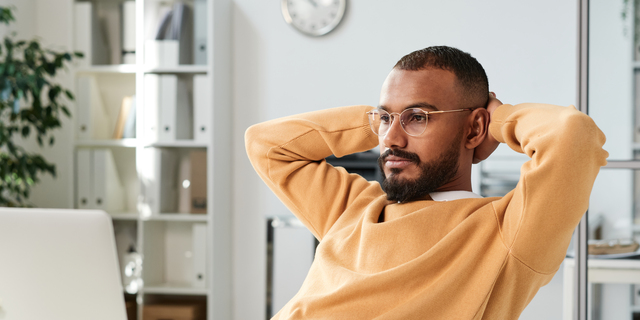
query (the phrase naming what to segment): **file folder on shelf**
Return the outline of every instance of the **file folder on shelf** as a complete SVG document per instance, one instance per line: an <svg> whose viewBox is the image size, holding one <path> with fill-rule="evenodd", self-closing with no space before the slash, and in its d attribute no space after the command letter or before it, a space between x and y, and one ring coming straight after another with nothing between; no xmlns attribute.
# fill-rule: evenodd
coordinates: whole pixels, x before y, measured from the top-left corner
<svg viewBox="0 0 640 320"><path fill-rule="evenodd" d="M213 134L211 126L213 120L212 116L213 100L212 94L213 90L212 82L210 77L206 75L194 75L193 80L193 94L194 126L193 124L194 131L193 136L195 141L204 142L209 142L211 139Z"/></svg>
<svg viewBox="0 0 640 320"><path fill-rule="evenodd" d="M159 141L166 142L172 142L176 140L192 139L192 109L187 94L187 85L185 80L175 75L160 75L159 87L160 85L159 108L160 129L158 135Z"/></svg>
<svg viewBox="0 0 640 320"><path fill-rule="evenodd" d="M158 108L159 101L160 75L154 74L146 74L144 77L144 95L145 99L144 104L144 118L143 122L145 139L149 142L154 142L158 141L158 127L159 125Z"/></svg>
<svg viewBox="0 0 640 320"><path fill-rule="evenodd" d="M103 210L109 212L122 212L124 206L123 191L123 187L120 181L113 156L110 149L95 149L93 152L93 176L94 208Z"/></svg>
<svg viewBox="0 0 640 320"><path fill-rule="evenodd" d="M206 253L207 241L206 237L207 233L207 225L204 223L194 223L192 227L193 243L193 275L192 285L195 287L204 288L206 287L207 277L206 271L207 261Z"/></svg>
<svg viewBox="0 0 640 320"><path fill-rule="evenodd" d="M75 51L83 52L84 57L77 62L79 67L88 67L95 65L107 64L109 60L107 43L100 29L100 25L94 4L90 2L74 2L74 9L75 16L74 35Z"/></svg>
<svg viewBox="0 0 640 320"><path fill-rule="evenodd" d="M177 160L177 154L169 150L157 148L144 148L141 152L141 157L142 161L139 161L138 171L140 175L141 187L141 196L138 203L139 209L144 216L148 216L163 213L174 213L177 209L177 191L176 182Z"/></svg>
<svg viewBox="0 0 640 320"><path fill-rule="evenodd" d="M194 0L194 65L206 65L207 63L207 16L207 0Z"/></svg>
<svg viewBox="0 0 640 320"><path fill-rule="evenodd" d="M124 208L124 198L123 187L120 180L111 150L107 149L79 149L77 152L77 170L76 174L77 182L77 198L76 207L82 209L100 209L112 213L122 212Z"/></svg>
<svg viewBox="0 0 640 320"><path fill-rule="evenodd" d="M177 140L193 139L193 114L192 107L187 94L187 84L185 79L182 79L175 75L166 75L146 74L145 79L145 135L150 142L173 142Z"/></svg>
<svg viewBox="0 0 640 320"><path fill-rule="evenodd" d="M93 76L77 76L77 92L76 101L78 122L77 125L77 136L79 140L104 139L110 138L113 128L109 117L103 104L96 78Z"/></svg>
<svg viewBox="0 0 640 320"><path fill-rule="evenodd" d="M135 1L126 1L121 4L122 36L122 62L125 64L136 64L136 43L135 30L136 26L135 21L136 21L135 16Z"/></svg>
<svg viewBox="0 0 640 320"><path fill-rule="evenodd" d="M91 209L90 203L92 198L92 191L93 187L92 182L92 151L89 149L77 149L77 169L76 176L77 184L76 182L77 189L76 204L76 208L81 209Z"/></svg>

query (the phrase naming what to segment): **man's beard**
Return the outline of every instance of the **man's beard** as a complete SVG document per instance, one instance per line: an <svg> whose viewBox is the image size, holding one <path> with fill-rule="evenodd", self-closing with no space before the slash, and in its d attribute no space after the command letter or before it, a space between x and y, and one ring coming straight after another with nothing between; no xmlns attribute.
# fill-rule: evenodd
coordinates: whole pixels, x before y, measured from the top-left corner
<svg viewBox="0 0 640 320"><path fill-rule="evenodd" d="M410 152L399 149L388 149L379 157L378 163L383 175L382 189L387 193L387 199L403 203L423 199L430 193L435 191L443 185L451 181L455 176L457 172L460 153L460 142L462 138L462 132L460 132L451 145L439 158L427 163L421 163L418 155ZM420 176L415 179L402 179L397 177L397 174L401 173L403 169L395 168L391 168L391 174L388 180L384 172L384 163L388 155L394 155L406 159L419 166L421 172Z"/></svg>

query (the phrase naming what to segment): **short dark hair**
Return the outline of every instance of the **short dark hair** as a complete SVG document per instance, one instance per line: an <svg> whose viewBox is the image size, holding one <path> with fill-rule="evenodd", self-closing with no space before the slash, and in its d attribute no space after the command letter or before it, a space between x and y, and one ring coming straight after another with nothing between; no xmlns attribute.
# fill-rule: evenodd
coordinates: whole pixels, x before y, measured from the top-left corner
<svg viewBox="0 0 640 320"><path fill-rule="evenodd" d="M478 106L481 102L481 106L485 107L488 100L488 79L484 70L480 63L473 57L469 54L453 47L443 46L432 46L407 54L398 61L393 69L417 71L431 68L437 68L450 71L455 74L458 81L462 88L462 100L473 105L469 107Z"/></svg>

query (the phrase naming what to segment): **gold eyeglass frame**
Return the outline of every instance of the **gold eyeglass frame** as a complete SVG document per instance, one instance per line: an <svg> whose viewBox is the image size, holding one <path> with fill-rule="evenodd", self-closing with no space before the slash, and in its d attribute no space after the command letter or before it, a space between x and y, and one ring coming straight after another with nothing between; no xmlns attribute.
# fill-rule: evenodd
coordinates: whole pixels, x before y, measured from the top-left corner
<svg viewBox="0 0 640 320"><path fill-rule="evenodd" d="M457 112L468 111L472 111L481 107L473 107L471 108L466 108L451 110L426 111L422 109L418 108L409 108L404 110L400 113L390 113L383 109L375 109L367 112L368 118L372 132L377 135L383 137L390 131L388 130L383 134L379 134L374 130L372 120L372 115L375 113L385 112L391 116L391 122L388 129L390 129L393 124L395 120L395 116L396 114L400 120L402 114L410 110L418 110L423 113L427 116L427 120L425 123L424 129L419 133L414 135L407 132L401 119L400 124L402 129L407 135L412 136L419 136L425 132L428 123L428 119L429 115L434 114L450 113Z"/></svg>

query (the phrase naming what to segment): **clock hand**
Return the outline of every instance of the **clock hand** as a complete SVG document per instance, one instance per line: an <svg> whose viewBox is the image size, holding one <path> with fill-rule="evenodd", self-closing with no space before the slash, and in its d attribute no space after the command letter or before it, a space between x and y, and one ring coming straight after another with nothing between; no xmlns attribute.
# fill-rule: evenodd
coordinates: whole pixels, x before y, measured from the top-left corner
<svg viewBox="0 0 640 320"><path fill-rule="evenodd" d="M309 0L307 1L313 5L313 6L317 8L317 4L315 0Z"/></svg>

